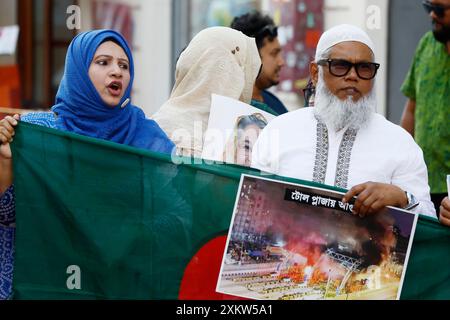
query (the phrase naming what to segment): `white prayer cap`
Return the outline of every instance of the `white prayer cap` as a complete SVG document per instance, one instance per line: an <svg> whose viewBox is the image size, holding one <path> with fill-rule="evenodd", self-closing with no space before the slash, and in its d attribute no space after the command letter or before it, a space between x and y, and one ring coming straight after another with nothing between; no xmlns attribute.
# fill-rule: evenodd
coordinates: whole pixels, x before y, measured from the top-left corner
<svg viewBox="0 0 450 320"><path fill-rule="evenodd" d="M316 58L316 62L320 59L321 55L328 49L338 44L343 42L354 41L362 43L366 45L371 49L374 54L375 51L373 42L365 31L355 26L347 24L343 24L334 27L330 29L323 33L321 37L317 46L315 60Z"/></svg>

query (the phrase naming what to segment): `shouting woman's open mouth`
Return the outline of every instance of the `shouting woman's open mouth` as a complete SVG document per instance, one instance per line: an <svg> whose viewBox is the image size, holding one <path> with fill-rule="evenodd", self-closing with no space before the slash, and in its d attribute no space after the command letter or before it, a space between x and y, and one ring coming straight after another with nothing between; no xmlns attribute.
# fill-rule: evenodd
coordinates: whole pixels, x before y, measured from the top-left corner
<svg viewBox="0 0 450 320"><path fill-rule="evenodd" d="M117 97L121 95L122 91L122 83L119 81L113 81L107 86L109 93L113 96Z"/></svg>

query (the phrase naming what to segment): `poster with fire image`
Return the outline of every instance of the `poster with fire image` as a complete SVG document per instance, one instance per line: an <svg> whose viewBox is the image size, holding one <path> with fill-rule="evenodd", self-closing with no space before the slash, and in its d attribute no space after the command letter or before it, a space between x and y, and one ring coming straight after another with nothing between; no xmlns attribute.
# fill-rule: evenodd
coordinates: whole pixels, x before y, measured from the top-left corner
<svg viewBox="0 0 450 320"><path fill-rule="evenodd" d="M216 289L217 292L240 297L259 300L319 300L323 299L350 300L392 300L399 299L418 216L405 210L388 207L376 214L362 218L351 213L353 205L341 202L343 193L256 177L242 175Z"/></svg>

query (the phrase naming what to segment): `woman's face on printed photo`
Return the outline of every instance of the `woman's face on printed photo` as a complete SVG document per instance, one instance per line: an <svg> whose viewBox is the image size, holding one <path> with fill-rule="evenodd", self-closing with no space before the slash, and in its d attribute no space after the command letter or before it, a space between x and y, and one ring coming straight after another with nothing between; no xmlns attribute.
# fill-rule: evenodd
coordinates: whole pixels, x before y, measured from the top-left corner
<svg viewBox="0 0 450 320"><path fill-rule="evenodd" d="M245 166L250 167L251 163L251 158L253 146L255 143L260 133L261 129L256 125L252 124L245 127L245 129L239 129L238 132L237 146L236 155L236 160L237 164Z"/></svg>
<svg viewBox="0 0 450 320"><path fill-rule="evenodd" d="M112 108L117 106L120 102L126 91L130 82L130 78L129 61L127 55L121 47L112 41L107 41L99 46L96 52L89 68L89 76L94 86L105 104Z"/></svg>

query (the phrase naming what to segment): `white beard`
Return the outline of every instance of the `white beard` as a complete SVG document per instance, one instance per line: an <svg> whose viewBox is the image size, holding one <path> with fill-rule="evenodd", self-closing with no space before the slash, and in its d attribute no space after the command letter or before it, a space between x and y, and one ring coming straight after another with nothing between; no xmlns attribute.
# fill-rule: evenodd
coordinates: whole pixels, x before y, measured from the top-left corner
<svg viewBox="0 0 450 320"><path fill-rule="evenodd" d="M330 92L323 79L320 75L316 90L314 101L314 113L328 128L337 132L346 127L350 129L358 130L365 126L370 118L376 107L376 98L375 89L373 88L369 95L362 97L356 102L353 101L352 97L349 97L345 100L341 100Z"/></svg>

